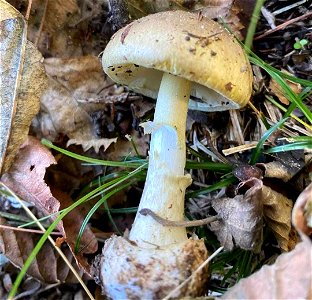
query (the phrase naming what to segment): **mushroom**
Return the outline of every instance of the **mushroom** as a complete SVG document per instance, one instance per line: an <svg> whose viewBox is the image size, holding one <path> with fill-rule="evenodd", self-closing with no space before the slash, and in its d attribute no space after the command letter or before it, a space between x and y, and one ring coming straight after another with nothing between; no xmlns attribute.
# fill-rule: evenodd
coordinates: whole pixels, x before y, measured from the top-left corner
<svg viewBox="0 0 312 300"><path fill-rule="evenodd" d="M249 62L244 52L233 36L217 23L206 19L200 19L195 14L179 11L171 11L154 14L135 21L117 32L112 38L104 51L102 61L104 70L111 79L120 84L127 85L131 90L153 98L157 98L154 120L143 124L146 133L151 133L149 164L145 186L134 224L128 238L114 236L107 240L104 246L102 256L97 260L100 270L96 280L101 282L103 289L107 296L113 299L158 299L165 296L188 277L207 259L208 255L204 242L196 237L188 238L185 227L164 226L149 215L141 214L142 209L148 209L167 220L180 221L184 219L184 202L185 190L191 183L191 176L183 174L186 160L185 131L188 106L203 108L207 111L237 109L248 103L252 89L252 74ZM196 296L201 293L208 277L207 268L203 268L200 272L196 272L188 284L175 293L174 297Z"/></svg>

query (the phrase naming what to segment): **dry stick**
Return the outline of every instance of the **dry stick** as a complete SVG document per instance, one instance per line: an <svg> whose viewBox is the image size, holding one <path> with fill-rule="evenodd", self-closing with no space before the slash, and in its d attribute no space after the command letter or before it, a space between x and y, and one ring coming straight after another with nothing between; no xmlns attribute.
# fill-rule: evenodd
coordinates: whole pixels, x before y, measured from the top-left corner
<svg viewBox="0 0 312 300"><path fill-rule="evenodd" d="M279 25L275 28L267 31L265 33L254 38L254 40L258 40L263 38L270 34L283 29L289 25L298 21L306 18L312 15L312 11L303 15L285 22L284 23Z"/></svg>
<svg viewBox="0 0 312 300"><path fill-rule="evenodd" d="M36 38L34 43L35 47L37 47L39 42L39 38L40 39L43 27L46 14L47 10L47 8L49 0L46 0L45 3L43 14L41 19L40 26L36 35Z"/></svg>
<svg viewBox="0 0 312 300"><path fill-rule="evenodd" d="M152 211L150 209L144 208L139 211L139 213L145 216L149 215L150 216L157 222L164 226L181 227L192 227L205 225L220 219L218 216L214 216L199 220L189 221L173 221L162 218Z"/></svg>
<svg viewBox="0 0 312 300"><path fill-rule="evenodd" d="M28 21L29 18L32 5L32 0L29 0L27 10L25 16L26 21Z"/></svg>
<svg viewBox="0 0 312 300"><path fill-rule="evenodd" d="M174 297L174 294L186 285L196 274L197 273L203 269L217 254L222 251L224 247L223 246L219 248L206 260L194 271L190 277L189 277L174 289L165 297L161 300L169 300L169 299Z"/></svg>
<svg viewBox="0 0 312 300"><path fill-rule="evenodd" d="M35 233L38 234L44 234L45 232L41 230L28 229L15 227L3 225L0 225L0 228L6 229L13 230L21 232ZM52 232L51 235L63 235L59 232Z"/></svg>

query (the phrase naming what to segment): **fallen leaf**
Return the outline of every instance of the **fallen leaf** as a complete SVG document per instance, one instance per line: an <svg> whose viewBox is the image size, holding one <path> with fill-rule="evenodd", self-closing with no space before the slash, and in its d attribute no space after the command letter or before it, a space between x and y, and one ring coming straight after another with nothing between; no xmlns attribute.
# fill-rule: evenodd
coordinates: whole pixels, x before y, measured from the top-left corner
<svg viewBox="0 0 312 300"><path fill-rule="evenodd" d="M104 75L99 58L91 56L85 56L69 59L62 59L52 58L46 59L44 63L47 73L50 77L49 83L49 87L41 98L41 110L38 116L35 124L37 134L53 141L57 138L59 134L66 134L69 138L68 145L75 144L80 144L85 151L92 147L98 152L102 145L105 151L111 144L116 142L116 138L108 138L98 137L92 121L91 114L97 111L102 111L112 101L110 96L120 97L120 94L125 93L128 97L128 92L119 89ZM108 103L105 99L110 95Z"/></svg>
<svg viewBox="0 0 312 300"><path fill-rule="evenodd" d="M68 57L82 54L82 47L81 42L75 37L77 29L72 26L81 19L80 11L76 0L66 0L68 1L56 0L52 1L32 0L30 15L28 21L28 39L34 43L45 57L54 56L52 57L62 56ZM28 5L21 5L21 1L16 1L10 0L11 4L15 6L24 16Z"/></svg>
<svg viewBox="0 0 312 300"><path fill-rule="evenodd" d="M261 180L254 178L240 184L238 189L242 190L247 188L247 191L242 195L237 195L233 198L228 198L226 197L212 200L212 206L221 219L211 223L210 225L211 229L216 235L221 244L225 249L232 250L235 245L246 250L252 250L256 252L260 250L262 242L262 214L263 210L261 198L261 193L263 184Z"/></svg>
<svg viewBox="0 0 312 300"><path fill-rule="evenodd" d="M10 170L1 177L1 181L18 195L22 199L32 204L41 212L45 215L55 214L49 218L54 221L60 209L67 207L73 203L68 195L57 190L53 190L53 194L44 181L44 176L46 172L46 168L56 163L54 158L48 149L43 146L38 140L33 137L28 137L28 139L22 146L17 156L15 163L11 166ZM56 227L65 238L70 247L73 252L75 242L81 225L83 221L83 215L79 210L75 210L65 217ZM89 269L89 265L87 259L84 255L96 252L97 248L97 241L94 235L88 226L87 226L81 239L81 250L75 258L78 264L83 267L87 273ZM59 202L56 197L60 198Z"/></svg>
<svg viewBox="0 0 312 300"><path fill-rule="evenodd" d="M312 244L310 238L305 234L311 234L312 232L307 226L307 221L304 215L304 208L308 202L311 202L312 196L312 183L301 193L297 200L293 212L293 224L299 232L303 241L298 243L292 251L285 253L279 256L274 264L270 266L265 265L257 272L245 279L242 279L222 296L221 299L312 299L312 271L310 267L311 263Z"/></svg>
<svg viewBox="0 0 312 300"><path fill-rule="evenodd" d="M292 177L293 175L289 169L286 165L279 161L271 161L273 162L265 163L260 163L256 164L256 166L264 170L264 177L269 178L281 179L281 180L285 182L289 181Z"/></svg>
<svg viewBox="0 0 312 300"><path fill-rule="evenodd" d="M69 0L65 1L59 0L48 1L36 0L32 0L30 15L28 21L28 37L38 48L44 57L58 57L67 58L80 56L86 54L98 55L104 48L113 32L111 31L116 25L116 20L111 18L111 11L112 1L94 0L95 1L85 0ZM25 1L15 0L9 0L21 13L25 15L27 8ZM117 0L117 2L126 2Z"/></svg>
<svg viewBox="0 0 312 300"><path fill-rule="evenodd" d="M312 274L310 266L311 262L312 245L310 240L306 239L297 245L294 250L279 256L274 264L270 266L266 265L264 266L257 272L245 279L241 279L238 283L226 292L220 299L312 299Z"/></svg>
<svg viewBox="0 0 312 300"><path fill-rule="evenodd" d="M282 250L287 251L291 250L288 246L296 244L290 240L291 234L291 213L293 205L292 201L286 197L279 193L264 185L262 190L263 212L266 223L272 231L277 241L279 246Z"/></svg>
<svg viewBox="0 0 312 300"><path fill-rule="evenodd" d="M286 105L289 105L289 100L285 97L285 93L281 86L273 79L271 78L269 85L269 89L280 101L282 103ZM300 84L299 83L295 83L287 79L285 80L289 88L297 95L299 95L302 90L302 88ZM289 75L291 75L291 73L284 71L282 72L285 73Z"/></svg>
<svg viewBox="0 0 312 300"><path fill-rule="evenodd" d="M22 199L33 204L46 215L54 214L59 211L60 204L53 196L49 188L43 180L46 170L51 164L55 164L56 162L53 156L48 149L41 145L39 141L33 137L28 137L24 144L22 145L14 163L8 172L3 174L1 178L2 182L11 189ZM63 228L61 221L56 228L63 234L65 234ZM51 220L53 220L57 217L55 216L51 216Z"/></svg>
<svg viewBox="0 0 312 300"><path fill-rule="evenodd" d="M26 25L22 15L5 1L0 0L0 42L1 40L0 53L1 62L0 69L0 79L2 83L1 87L0 96L1 101L0 106L0 117L2 121L0 128L0 173L6 172L12 163L19 148L26 138L28 134L29 127L32 119L39 109L39 102L40 96L46 87L47 82L42 62L42 56L31 43L26 40Z"/></svg>
<svg viewBox="0 0 312 300"><path fill-rule="evenodd" d="M76 282L76 281L68 267L49 242L46 242L42 247L40 251L29 268L27 274L45 283L67 282ZM27 258L28 258L39 239L41 235L22 232L5 228L5 229L0 228L0 252L4 254L16 267L21 268L24 264ZM63 247L62 249L66 256L72 264L74 263L73 258L69 249ZM0 225L7 225L4 219L0 217ZM78 268L76 267L77 271L79 272Z"/></svg>

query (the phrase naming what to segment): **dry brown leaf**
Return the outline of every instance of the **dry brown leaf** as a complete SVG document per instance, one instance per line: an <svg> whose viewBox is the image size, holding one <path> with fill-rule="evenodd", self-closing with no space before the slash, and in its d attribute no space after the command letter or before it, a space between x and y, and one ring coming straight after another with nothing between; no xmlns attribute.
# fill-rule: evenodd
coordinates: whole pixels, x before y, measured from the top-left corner
<svg viewBox="0 0 312 300"><path fill-rule="evenodd" d="M274 162L264 163L260 163L256 164L256 166L262 168L260 169L264 169L264 177L271 178L280 179L285 182L289 181L292 177L293 175L290 170L286 165L279 161L272 161Z"/></svg>
<svg viewBox="0 0 312 300"><path fill-rule="evenodd" d="M269 89L273 94L277 96L281 103L287 105L289 104L289 100L284 96L285 92L284 94L282 87L273 79L271 79L269 85ZM298 95L302 90L302 88L300 84L299 83L295 83L291 81L286 79L286 82L289 87L294 93ZM289 75L290 75L290 73L285 71L283 72Z"/></svg>
<svg viewBox="0 0 312 300"><path fill-rule="evenodd" d="M294 225L301 235L304 234L308 236L312 236L312 183L310 183L310 185L301 193L296 202L292 213L292 221Z"/></svg>
<svg viewBox="0 0 312 300"><path fill-rule="evenodd" d="M47 81L42 63L42 56L31 43L26 40L26 25L22 15L5 1L0 0L0 39L1 43L0 50L0 57L1 61L0 68L0 79L1 83L0 96L0 117L1 121L0 132L0 172L6 172L12 163L19 148L26 138L28 134L29 127L32 119L39 109L39 102L40 96L47 85Z"/></svg>
<svg viewBox="0 0 312 300"><path fill-rule="evenodd" d="M31 203L41 212L45 215L56 214L59 210L69 206L72 202L69 196L57 190L53 190L54 196L44 181L44 177L47 167L55 163L55 159L47 148L45 148L36 138L30 137L22 146L18 154L15 162L10 169L8 173L6 173L1 177L1 181L18 195L22 199ZM58 223L57 228L66 239L72 250L83 220L83 216L79 210L75 210L64 218L63 221ZM87 260L83 255L94 253L97 249L97 242L94 235L87 225L81 240L81 250L75 258L79 264L83 267L85 271L89 271L89 266ZM55 215L50 217L51 221L57 217ZM62 204L56 199L55 196L59 198Z"/></svg>
<svg viewBox="0 0 312 300"><path fill-rule="evenodd" d="M74 253L75 243L82 223L84 219L84 214L81 208L77 208L66 216L63 220L64 228L66 235L66 241L70 248L73 252L77 264L83 268L87 273L90 273L90 266L88 260L85 255L93 254L97 251L98 245L97 239L91 230L89 226L86 227L80 241L80 249L78 253ZM61 205L60 209L70 206L73 202L70 196L59 190L53 189L53 195L58 199L60 199Z"/></svg>
<svg viewBox="0 0 312 300"><path fill-rule="evenodd" d="M292 235L291 234L291 213L293 205L292 201L286 197L279 193L264 185L262 191L263 207L263 211L266 222L271 229L278 243L280 248L285 251L291 250L289 247L294 244L290 239Z"/></svg>
<svg viewBox="0 0 312 300"><path fill-rule="evenodd" d="M43 180L46 170L51 164L55 164L56 162L53 156L48 149L43 146L38 140L33 137L29 137L21 147L19 152L16 157L15 163L11 166L10 170L1 177L1 181L18 195L22 199L33 204L41 211L46 215L54 214L58 212L61 204L53 196L49 188ZM56 228L64 235L65 234L61 221ZM54 220L57 216L52 216L50 220Z"/></svg>
<svg viewBox="0 0 312 300"><path fill-rule="evenodd" d="M312 202L312 184L310 184L301 194L298 198L295 205L292 216L294 225L301 235L302 240L292 251L283 254L279 256L274 264L270 266L263 266L259 271L245 279L240 280L238 284L233 287L224 294L220 299L312 299L312 271L311 267L312 261L312 244L310 238L305 234L312 234L312 229L307 227L307 220L304 215L304 208L306 204Z"/></svg>
<svg viewBox="0 0 312 300"><path fill-rule="evenodd" d="M103 146L105 151L112 143L116 142L116 138L106 138L98 137L90 115L95 112L104 110L107 104L111 102L111 96L115 94L117 98L124 94L126 99L128 94L122 89L118 89L112 82L105 78L99 59L92 56L86 56L69 59L60 59L54 58L46 59L44 62L47 74L50 76L49 87L41 98L41 110L37 120L37 133L40 126L41 135L53 141L59 134L66 134L70 139L67 145L76 144L80 144L85 151L92 147L98 152L99 148Z"/></svg>
<svg viewBox="0 0 312 300"><path fill-rule="evenodd" d="M293 251L280 255L272 266L263 266L259 271L245 279L241 279L238 283L224 294L220 299L312 299L312 283L311 261L312 245L310 240L306 238L303 242L299 243Z"/></svg>
<svg viewBox="0 0 312 300"><path fill-rule="evenodd" d="M260 251L262 240L262 213L263 208L261 199L262 181L258 179L254 178L240 184L239 189L248 189L243 195L238 195L233 198L221 198L212 200L212 206L216 211L221 219L211 223L211 228L217 236L222 246L229 250L233 249L234 245L246 250L252 250L256 252Z"/></svg>
<svg viewBox="0 0 312 300"><path fill-rule="evenodd" d="M76 282L76 281L68 267L49 242L46 242L29 268L27 274L43 282L48 283L65 282L63 281L72 282ZM22 232L5 228L6 229L0 228L0 252L4 254L16 267L21 268L35 246L41 235ZM69 248L63 248L63 251L71 263L74 263ZM8 225L3 218L0 217L0 225Z"/></svg>
<svg viewBox="0 0 312 300"><path fill-rule="evenodd" d="M30 16L28 22L28 37L38 48L44 57L58 57L67 58L79 56L86 54L98 55L105 47L112 33L109 15L109 7L112 1L102 0L68 0L64 1L60 0L32 0ZM22 14L26 13L27 6L25 0L9 0ZM117 2L127 2L121 0Z"/></svg>

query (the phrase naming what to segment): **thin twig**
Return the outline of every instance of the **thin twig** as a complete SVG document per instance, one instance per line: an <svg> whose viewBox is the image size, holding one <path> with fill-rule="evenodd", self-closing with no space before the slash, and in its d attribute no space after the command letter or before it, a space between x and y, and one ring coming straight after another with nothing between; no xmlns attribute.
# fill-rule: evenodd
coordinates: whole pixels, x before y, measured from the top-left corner
<svg viewBox="0 0 312 300"><path fill-rule="evenodd" d="M30 14L32 5L32 0L29 0L28 3L27 10L25 16L25 20L28 21L29 19Z"/></svg>
<svg viewBox="0 0 312 300"><path fill-rule="evenodd" d="M208 259L203 262L192 274L190 277L189 277L174 289L165 297L161 300L169 300L169 299L174 297L175 293L185 286L196 274L200 271L216 256L222 251L224 247L223 246L219 248L212 254L212 255L208 257Z"/></svg>
<svg viewBox="0 0 312 300"><path fill-rule="evenodd" d="M0 225L0 228L12 230L22 232L34 233L39 234L44 234L44 231L40 230L28 229L16 227L8 226L4 225ZM61 235L61 233L59 232L52 232L51 235Z"/></svg>
<svg viewBox="0 0 312 300"><path fill-rule="evenodd" d="M306 18L312 16L312 11L309 12L303 15L293 19L287 21L279 25L275 28L267 31L261 35L258 36L254 38L254 40L258 40L263 38L275 32L283 29L289 25L294 23L298 21Z"/></svg>
<svg viewBox="0 0 312 300"><path fill-rule="evenodd" d="M40 39L43 28L44 23L46 15L48 4L49 0L46 0L45 3L43 14L41 19L40 26L36 35L36 38L34 43L35 47L37 47L39 42L39 38Z"/></svg>
<svg viewBox="0 0 312 300"><path fill-rule="evenodd" d="M173 221L162 218L152 211L150 209L144 208L139 211L140 214L145 216L149 215L150 216L157 222L164 226L179 227L189 227L202 226L218 220L219 218L218 216L214 216L199 220L189 221Z"/></svg>

